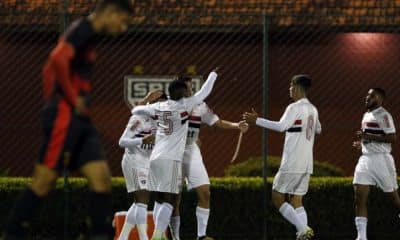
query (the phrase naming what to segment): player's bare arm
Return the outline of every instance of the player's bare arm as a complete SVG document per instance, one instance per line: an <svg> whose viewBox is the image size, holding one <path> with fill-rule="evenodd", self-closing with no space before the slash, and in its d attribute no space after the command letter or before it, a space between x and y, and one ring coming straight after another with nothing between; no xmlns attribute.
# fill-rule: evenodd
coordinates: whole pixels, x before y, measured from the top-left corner
<svg viewBox="0 0 400 240"><path fill-rule="evenodd" d="M137 103L137 105L145 105L149 103L153 103L157 101L164 93L163 91L159 90L155 91L152 91L147 94L144 98Z"/></svg>
<svg viewBox="0 0 400 240"><path fill-rule="evenodd" d="M236 123L221 119L217 121L213 126L223 129L234 129L239 130L244 133L248 131L248 127L249 127L246 121L241 121Z"/></svg>
<svg viewBox="0 0 400 240"><path fill-rule="evenodd" d="M382 134L378 135L376 134L372 134L360 131L357 131L356 136L362 140L366 140L378 142L387 143L394 143L396 140L396 134Z"/></svg>

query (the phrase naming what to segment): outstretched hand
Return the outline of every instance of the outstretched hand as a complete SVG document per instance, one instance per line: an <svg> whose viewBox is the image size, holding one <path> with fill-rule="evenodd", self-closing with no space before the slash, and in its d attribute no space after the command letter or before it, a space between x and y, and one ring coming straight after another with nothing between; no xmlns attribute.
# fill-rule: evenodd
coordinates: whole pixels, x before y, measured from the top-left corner
<svg viewBox="0 0 400 240"><path fill-rule="evenodd" d="M238 124L239 129L242 133L246 133L248 131L249 127L248 123L245 122L247 121L242 120L244 121L240 121Z"/></svg>
<svg viewBox="0 0 400 240"><path fill-rule="evenodd" d="M218 74L218 76L221 76L222 72L221 74L221 67L217 67L211 72L214 72Z"/></svg>
<svg viewBox="0 0 400 240"><path fill-rule="evenodd" d="M249 124L255 124L258 117L258 113L253 109L255 108L252 108L252 112L246 112L242 115L244 120Z"/></svg>
<svg viewBox="0 0 400 240"><path fill-rule="evenodd" d="M151 134L144 136L142 140L143 144L154 144L155 140L155 136L154 134Z"/></svg>

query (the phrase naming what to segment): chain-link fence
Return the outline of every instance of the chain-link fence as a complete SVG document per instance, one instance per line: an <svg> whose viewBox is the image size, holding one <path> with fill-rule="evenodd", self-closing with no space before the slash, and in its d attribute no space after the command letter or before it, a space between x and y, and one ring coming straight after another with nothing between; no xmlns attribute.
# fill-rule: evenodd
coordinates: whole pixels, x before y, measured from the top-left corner
<svg viewBox="0 0 400 240"><path fill-rule="evenodd" d="M372 87L382 87L388 91L386 106L397 121L398 115L397 104L400 100L397 94L400 37L395 24L400 23L398 1L328 1L305 1L254 1L153 1L136 1L134 16L128 33L115 39L103 38L97 43L98 59L93 80L93 119L101 134L113 175L121 175L120 163L122 152L117 143L130 115L129 110L124 101L124 76L130 75L141 76L167 75L174 76L182 74L206 76L216 66L223 66L223 76L206 102L221 118L236 121L241 118L241 113L253 107L259 112L268 109L268 118L278 119L290 101L288 94L289 80L295 74L306 73L312 76L313 84L309 98L319 109L323 132L316 140L315 158L342 167L347 175L351 175L359 153L351 148L355 132L359 127L364 108L363 103L367 90ZM40 111L42 107L41 80L41 70L47 56L68 23L93 11L96 1L70 0L2 0L0 4L0 91L3 99L0 103L1 142L0 171L15 176L29 176L37 158L41 141ZM237 132L204 127L201 134L202 151L210 176L221 176L228 165L236 146ZM262 145L260 128L253 128L245 135L238 162L244 161L251 156L260 156L267 145ZM272 132L268 136L268 155L281 155L283 136ZM394 146L395 160L399 155L399 148ZM267 83L267 91L263 91L263 81ZM267 104L263 104L263 92L266 100Z"/></svg>
<svg viewBox="0 0 400 240"><path fill-rule="evenodd" d="M358 5L351 3L334 6L320 5L321 11L318 15L308 13L309 1L287 5L293 7L293 14L288 9L276 12L280 5L276 3L264 6L264 12L257 6L251 9L233 4L216 2L204 11L204 5L187 2L181 4L153 3L138 1L135 5L135 12L129 33L115 39L102 38L97 45L99 57L94 78L94 120L103 135L104 144L114 175L120 175L120 160L122 151L116 144L129 116L129 112L124 102L123 78L127 75L147 76L184 74L206 76L214 66L224 66L224 76L207 102L221 118L238 121L242 112L254 107L259 111L269 109L268 117L278 119L290 101L288 97L288 82L292 75L300 73L310 74L314 79L310 99L319 108L324 133L318 138L316 148L316 159L332 163L344 169L347 175L351 175L358 155L350 146L354 137L354 131L359 128L363 109L363 98L368 88L379 85L388 90L387 108L394 112L397 96L392 89L396 88L399 38L391 22L381 20L378 10L385 14L390 13L394 5ZM95 1L19 1L5 0L0 5L1 80L2 102L2 140L1 169L8 169L10 175L29 175L38 153L40 142L41 70L48 53L55 44L60 33L73 20L86 15L95 7ZM228 165L235 146L236 132L207 128L203 128L201 136L204 158L211 176L221 176ZM245 137L238 162L245 160L250 156L260 156L262 149L260 129L253 129ZM269 155L280 155L283 143L279 134L271 133L269 139ZM263 65L267 74L268 88L267 105L262 107ZM349 12L349 20L338 9ZM262 64L265 53L267 64ZM195 14L196 7L203 9ZM171 9L168 11L160 11L156 9ZM400 151L395 147L395 155ZM265 39L264 29L268 33Z"/></svg>

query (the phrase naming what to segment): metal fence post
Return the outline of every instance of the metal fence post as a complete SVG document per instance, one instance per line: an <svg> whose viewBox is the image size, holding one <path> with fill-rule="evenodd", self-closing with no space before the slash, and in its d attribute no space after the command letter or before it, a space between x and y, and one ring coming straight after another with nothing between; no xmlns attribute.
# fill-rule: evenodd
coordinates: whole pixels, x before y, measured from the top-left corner
<svg viewBox="0 0 400 240"><path fill-rule="evenodd" d="M268 96L268 21L267 16L264 12L263 17L263 68L262 72L263 76L262 91L262 116L266 117L268 113L268 104L267 100ZM267 130L263 127L262 134L262 149L263 169L262 174L263 172L263 177L264 191L263 196L264 216L263 239L266 240L267 238L267 218L268 200L267 191L268 193L267 176Z"/></svg>

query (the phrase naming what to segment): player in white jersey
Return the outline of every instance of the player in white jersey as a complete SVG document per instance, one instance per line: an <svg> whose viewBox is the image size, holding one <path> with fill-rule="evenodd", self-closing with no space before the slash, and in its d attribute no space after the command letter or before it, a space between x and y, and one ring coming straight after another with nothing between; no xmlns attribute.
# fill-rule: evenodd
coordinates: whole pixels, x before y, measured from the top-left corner
<svg viewBox="0 0 400 240"><path fill-rule="evenodd" d="M130 232L135 225L137 226L139 237L140 240L147 240L147 207L149 200L149 192L147 191L148 175L150 163L149 158L154 145L154 138L156 130L156 124L155 120L148 116L136 115L131 115L128 123L119 141L119 145L125 149L121 165L128 193L133 194L134 202L127 212L126 219L119 237L119 240L128 240ZM164 92L162 95L157 92L152 92L145 99L151 103L168 100Z"/></svg>
<svg viewBox="0 0 400 240"><path fill-rule="evenodd" d="M297 239L311 239L313 235L313 231L308 226L308 222L306 213L302 203L303 196L307 193L308 189L310 174L313 174L313 147L315 134L321 132L321 127L316 107L307 99L307 92L311 85L311 80L309 76L305 75L297 75L292 78L290 85L290 96L294 102L287 107L285 112L279 122L272 121L258 117L254 109L252 113L245 113L243 116L248 123L255 124L261 127L281 132L286 132L283 153L280 168L274 179L273 185L272 198L273 203L279 210L283 217L295 226L297 230ZM289 201L285 202L288 197Z"/></svg>
<svg viewBox="0 0 400 240"><path fill-rule="evenodd" d="M201 153L198 144L200 128L202 123L207 125L224 129L234 129L246 132L248 128L248 124L243 121L236 123L220 119L207 105L204 101L198 105L189 114L189 130L188 130L186 146L183 159L182 168L183 177L187 183L187 189L190 190L194 189L197 193L198 199L196 211L197 225L197 233L198 239L211 240L212 238L207 236L206 232L210 210L210 183L207 171L204 165ZM172 236L174 240L179 240L180 215L179 208L179 197L174 206L174 210L170 225L172 232ZM192 94L192 78L185 76L178 77L178 79L186 84L191 94Z"/></svg>
<svg viewBox="0 0 400 240"><path fill-rule="evenodd" d="M355 147L362 150L362 155L359 159L355 171L353 180L355 197L355 223L358 234L357 240L367 240L367 203L370 187L371 185L375 185L381 189L392 200L398 211L400 211L400 199L397 191L398 187L396 170L394 161L391 152L391 144L395 142L396 138L396 132L392 116L387 110L382 107L385 96L385 91L380 88L374 88L369 90L365 100L367 111L363 116L361 128L363 130L357 132L358 140L352 144Z"/></svg>
<svg viewBox="0 0 400 240"><path fill-rule="evenodd" d="M149 191L159 192L163 193L163 198L164 202L157 212L157 216L153 235L153 239L161 239L169 223L173 208L172 204L174 203L181 189L182 179L182 161L186 143L189 113L209 95L217 78L217 70L215 70L209 75L207 80L200 90L194 96L190 96L190 93L185 83L176 80L170 83L169 88L170 99L164 102L152 104L144 106L139 106L133 109L133 113L157 117L158 126L157 127L155 146L150 157L149 186Z"/></svg>

